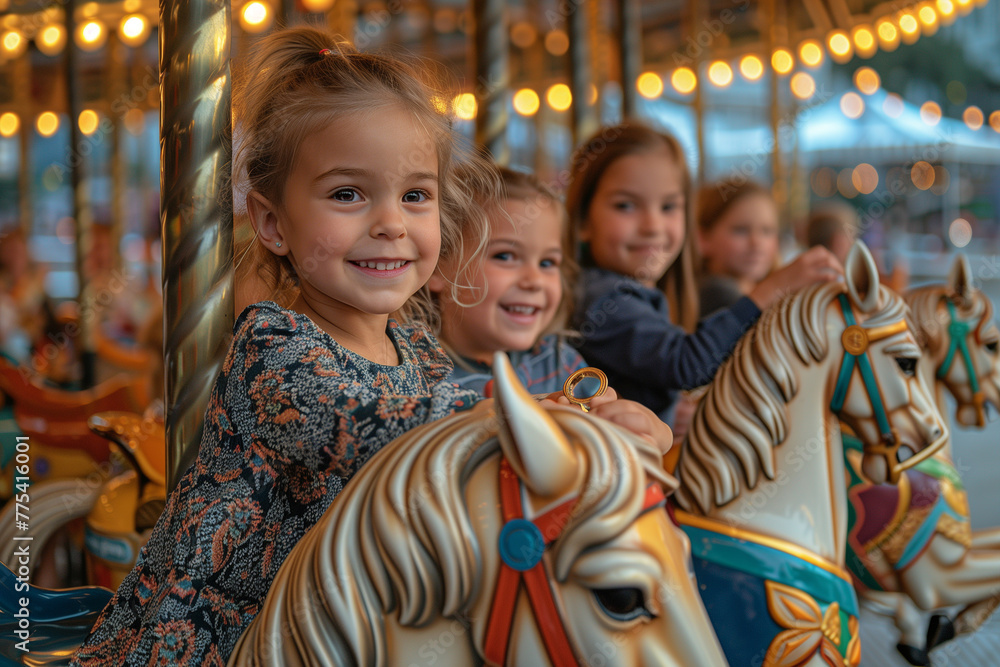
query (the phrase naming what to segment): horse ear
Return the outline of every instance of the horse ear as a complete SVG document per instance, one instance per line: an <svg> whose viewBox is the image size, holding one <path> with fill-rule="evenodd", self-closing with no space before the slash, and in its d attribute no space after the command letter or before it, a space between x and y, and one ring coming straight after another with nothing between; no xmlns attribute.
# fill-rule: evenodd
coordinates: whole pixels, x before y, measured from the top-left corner
<svg viewBox="0 0 1000 667"><path fill-rule="evenodd" d="M854 306L862 313L869 313L874 311L878 304L880 281L875 261L866 245L858 239L852 247L845 262L845 275L848 294Z"/></svg>
<svg viewBox="0 0 1000 667"><path fill-rule="evenodd" d="M544 497L560 496L576 482L578 462L570 443L554 420L521 385L505 353L496 352L493 363L494 385L493 395L497 400L497 413L500 423L498 431L502 451L519 478L533 494Z"/></svg>
<svg viewBox="0 0 1000 667"><path fill-rule="evenodd" d="M964 253L960 253L956 257L949 271L946 286L949 292L954 295L959 296L964 303L970 303L972 298L972 273L970 264L968 258Z"/></svg>

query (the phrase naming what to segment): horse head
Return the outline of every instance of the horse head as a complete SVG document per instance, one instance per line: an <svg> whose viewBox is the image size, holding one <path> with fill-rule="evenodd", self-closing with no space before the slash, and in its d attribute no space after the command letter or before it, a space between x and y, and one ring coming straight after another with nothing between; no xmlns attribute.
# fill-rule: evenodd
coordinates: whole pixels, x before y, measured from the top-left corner
<svg viewBox="0 0 1000 667"><path fill-rule="evenodd" d="M972 275L967 256L959 255L954 261L945 284L918 288L909 292L906 297L911 309L911 317L928 360L925 376L929 382L941 382L957 402L955 418L958 423L967 426L985 427L987 406L1000 410L1000 333L993 319L993 307L989 297L972 285Z"/></svg>
<svg viewBox="0 0 1000 667"><path fill-rule="evenodd" d="M845 263L846 291L837 298L844 325L840 334L840 346L843 352L842 361L836 374L831 410L864 442L863 472L873 483L896 482L903 471L930 457L945 444L947 429L932 398L931 390L916 371L922 353L907 323L905 302L889 289L881 285L874 260L864 243L856 242Z"/></svg>
<svg viewBox="0 0 1000 667"><path fill-rule="evenodd" d="M393 441L368 462L286 559L256 620L241 638L230 664L281 664L292 657L307 664L408 665L416 654L445 666L475 664L516 665L725 665L690 572L689 542L663 509L663 495L677 484L663 469L658 449L607 421L552 402L538 403L520 386L505 354L494 359L496 401L419 427Z"/></svg>

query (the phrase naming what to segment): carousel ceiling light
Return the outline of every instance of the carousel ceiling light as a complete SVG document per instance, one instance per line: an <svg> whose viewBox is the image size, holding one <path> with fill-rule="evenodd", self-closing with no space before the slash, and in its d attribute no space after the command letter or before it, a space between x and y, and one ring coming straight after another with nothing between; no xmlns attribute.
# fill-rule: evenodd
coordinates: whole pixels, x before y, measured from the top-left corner
<svg viewBox="0 0 1000 667"><path fill-rule="evenodd" d="M890 19L882 18L876 24L876 33L878 37L879 47L883 50L889 52L893 51L898 47L900 40L900 36L899 31L894 23Z"/></svg>
<svg viewBox="0 0 1000 667"><path fill-rule="evenodd" d="M958 12L963 15L967 14L973 7L973 0L956 0Z"/></svg>
<svg viewBox="0 0 1000 667"><path fill-rule="evenodd" d="M664 86L662 78L654 72L645 72L638 77L636 83L637 91L644 97L648 99L658 99L663 92Z"/></svg>
<svg viewBox="0 0 1000 667"><path fill-rule="evenodd" d="M708 69L708 77L711 83L722 88L729 86L733 79L733 73L729 64L724 61L719 60L712 63Z"/></svg>
<svg viewBox="0 0 1000 667"><path fill-rule="evenodd" d="M923 34L928 35L932 35L937 31L938 25L938 16L933 6L928 2L922 4L917 12L917 16L922 27Z"/></svg>
<svg viewBox="0 0 1000 667"><path fill-rule="evenodd" d="M334 4L334 0L302 0L302 6L307 12L316 13L324 13L331 9Z"/></svg>
<svg viewBox="0 0 1000 667"><path fill-rule="evenodd" d="M17 114L10 112L6 112L0 115L0 136L7 138L11 137L17 133L20 127L20 120Z"/></svg>
<svg viewBox="0 0 1000 667"><path fill-rule="evenodd" d="M86 51L94 51L103 46L107 38L107 32L103 24L97 20L90 20L78 26L75 36L75 41L80 48Z"/></svg>
<svg viewBox="0 0 1000 667"><path fill-rule="evenodd" d="M963 248L972 240L973 232L970 222L961 217L954 220L950 223L948 233L950 242L958 248Z"/></svg>
<svg viewBox="0 0 1000 667"><path fill-rule="evenodd" d="M856 53L859 57L866 58L871 57L877 51L877 43L871 28L865 25L858 25L851 31Z"/></svg>
<svg viewBox="0 0 1000 667"><path fill-rule="evenodd" d="M936 0L936 5L937 11L943 22L949 23L954 19L955 13L955 6L951 0Z"/></svg>
<svg viewBox="0 0 1000 667"><path fill-rule="evenodd" d="M920 23L914 14L909 11L904 11L899 14L898 21L901 33L901 39L904 44L912 44L919 38L920 32Z"/></svg>
<svg viewBox="0 0 1000 667"><path fill-rule="evenodd" d="M59 117L53 112L46 111L40 114L36 121L36 128L39 134L44 137L51 137L59 128Z"/></svg>
<svg viewBox="0 0 1000 667"><path fill-rule="evenodd" d="M807 67L814 68L820 65L823 61L824 53L822 46L817 40L806 40L799 46L799 53L800 59Z"/></svg>
<svg viewBox="0 0 1000 667"><path fill-rule="evenodd" d="M845 116L852 119L857 119L863 114L865 106L863 99L856 93L852 92L847 92L841 98L840 103L840 107Z"/></svg>
<svg viewBox="0 0 1000 667"><path fill-rule="evenodd" d="M141 46L147 39L149 32L149 23L142 15L132 15L124 18L121 22L119 30L119 36L122 42L129 46L136 47Z"/></svg>
<svg viewBox="0 0 1000 667"><path fill-rule="evenodd" d="M515 93L513 97L513 104L515 111L524 116L531 116L535 114L540 107L540 100L538 95L532 88L522 88Z"/></svg>
<svg viewBox="0 0 1000 667"><path fill-rule="evenodd" d="M791 77L790 84L791 91L798 99L807 100L813 96L816 90L815 82L812 76L805 72L798 72Z"/></svg>
<svg viewBox="0 0 1000 667"><path fill-rule="evenodd" d="M97 129L99 124L99 118L97 112L91 109L86 109L80 112L78 120L78 126L80 130L84 135L89 136L93 134Z"/></svg>
<svg viewBox="0 0 1000 667"><path fill-rule="evenodd" d="M462 93L454 97L453 106L455 116L462 120L474 120L477 114L477 102L475 96L470 93Z"/></svg>
<svg viewBox="0 0 1000 667"><path fill-rule="evenodd" d="M267 4L258 0L254 0L245 4L240 12L240 23L242 28L247 32L256 33L266 30L270 25L273 20L273 13Z"/></svg>
<svg viewBox="0 0 1000 667"><path fill-rule="evenodd" d="M772 66L777 73L782 75L787 74L794 68L794 60L791 53L787 49L779 48L774 51L771 58L771 62Z"/></svg>
<svg viewBox="0 0 1000 667"><path fill-rule="evenodd" d="M867 95L871 95L878 91L880 87L880 78L877 72L869 67L861 67L854 73L854 82L859 91Z"/></svg>
<svg viewBox="0 0 1000 667"><path fill-rule="evenodd" d="M838 30L830 33L827 39L827 44L834 61L841 64L850 60L853 55L853 47L847 34L842 31Z"/></svg>
<svg viewBox="0 0 1000 667"><path fill-rule="evenodd" d="M741 60L739 66L740 71L743 77L749 81L756 81L760 79L763 74L764 67L762 61L755 55L746 55Z"/></svg>
<svg viewBox="0 0 1000 667"><path fill-rule="evenodd" d="M62 26L57 24L50 24L42 29L35 41L38 49L44 54L48 56L58 55L65 46L66 34Z"/></svg>
<svg viewBox="0 0 1000 667"><path fill-rule="evenodd" d="M23 35L17 30L11 30L4 33L2 37L2 41L3 49L7 58L16 58L23 54L27 45L27 41Z"/></svg>
<svg viewBox="0 0 1000 667"><path fill-rule="evenodd" d="M671 77L671 85L676 91L682 94L688 94L694 91L697 85L697 78L693 70L685 67L681 67L674 71Z"/></svg>
<svg viewBox="0 0 1000 667"><path fill-rule="evenodd" d="M984 125L984 115L981 109L974 105L966 108L963 114L963 120L970 129L974 130L978 130Z"/></svg>
<svg viewBox="0 0 1000 667"><path fill-rule="evenodd" d="M544 40L544 46L549 53L554 56L562 56L569 50L569 41L567 33L560 29L555 29L547 33Z"/></svg>
<svg viewBox="0 0 1000 667"><path fill-rule="evenodd" d="M995 111L990 114L989 121L990 127L996 132L1000 133L1000 111Z"/></svg>
<svg viewBox="0 0 1000 667"><path fill-rule="evenodd" d="M566 84L559 83L553 85L547 90L546 97L547 102L552 109L560 112L569 109L572 103L572 93L570 89Z"/></svg>
<svg viewBox="0 0 1000 667"><path fill-rule="evenodd" d="M930 101L926 101L920 108L920 116L924 123L931 126L937 125L941 119L942 113L940 106L936 102Z"/></svg>

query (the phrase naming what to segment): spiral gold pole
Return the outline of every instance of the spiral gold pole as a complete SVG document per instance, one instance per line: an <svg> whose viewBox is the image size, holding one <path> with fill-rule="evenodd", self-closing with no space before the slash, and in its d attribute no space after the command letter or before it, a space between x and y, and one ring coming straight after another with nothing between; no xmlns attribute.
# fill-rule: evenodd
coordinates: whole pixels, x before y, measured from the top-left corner
<svg viewBox="0 0 1000 667"><path fill-rule="evenodd" d="M162 226L166 429L168 487L172 489L196 455L211 389L222 364L231 336L234 303L232 269L233 235L230 187L231 135L231 99L230 54L231 6L227 0L192 0L184 3L161 0L159 20L160 73L161 221Z"/></svg>
<svg viewBox="0 0 1000 667"><path fill-rule="evenodd" d="M508 90L510 82L509 69L508 18L504 2L497 0L473 0L474 30L474 56L476 80L476 96L478 108L476 119L476 143L489 152L497 163L504 165L508 163L510 157L506 137L506 130L508 122Z"/></svg>
<svg viewBox="0 0 1000 667"><path fill-rule="evenodd" d="M619 47L622 99L622 119L636 118L638 110L638 94L636 86L636 82L640 73L642 54L641 18L638 0L618 0L619 19L618 23L619 29L618 43Z"/></svg>
<svg viewBox="0 0 1000 667"><path fill-rule="evenodd" d="M590 87L591 81L589 61L588 16L584 7L577 5L571 8L567 16L570 60L570 84L573 102L572 107L572 126L573 144L578 145L598 129L593 107L590 103Z"/></svg>

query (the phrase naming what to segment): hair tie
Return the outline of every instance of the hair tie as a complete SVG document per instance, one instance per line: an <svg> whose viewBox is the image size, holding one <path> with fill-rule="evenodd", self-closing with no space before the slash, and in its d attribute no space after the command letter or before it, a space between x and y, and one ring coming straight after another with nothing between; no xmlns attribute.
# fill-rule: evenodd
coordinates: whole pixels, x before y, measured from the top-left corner
<svg viewBox="0 0 1000 667"><path fill-rule="evenodd" d="M319 51L320 56L321 55L327 55L332 53L332 50L328 48L324 48Z"/></svg>

